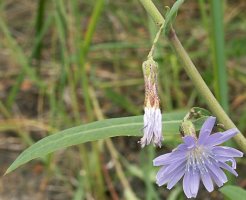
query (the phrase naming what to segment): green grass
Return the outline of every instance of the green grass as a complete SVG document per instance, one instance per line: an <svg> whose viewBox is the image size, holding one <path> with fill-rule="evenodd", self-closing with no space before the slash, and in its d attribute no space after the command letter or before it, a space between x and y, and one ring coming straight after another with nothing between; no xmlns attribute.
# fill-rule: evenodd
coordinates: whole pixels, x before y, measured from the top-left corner
<svg viewBox="0 0 246 200"><path fill-rule="evenodd" d="M229 111L228 102L228 92L227 75L226 58L225 51L224 36L223 15L224 17L223 5L223 1L215 1L211 0L210 2L212 25L210 30L211 32L211 40L213 52L214 74L215 88L215 92L216 96L224 109L228 112Z"/></svg>

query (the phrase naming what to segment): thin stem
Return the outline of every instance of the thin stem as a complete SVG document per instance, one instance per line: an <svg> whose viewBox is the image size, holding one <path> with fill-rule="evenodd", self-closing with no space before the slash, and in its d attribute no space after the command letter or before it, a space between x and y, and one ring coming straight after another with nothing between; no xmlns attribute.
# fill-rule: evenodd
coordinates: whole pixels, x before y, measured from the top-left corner
<svg viewBox="0 0 246 200"><path fill-rule="evenodd" d="M198 91L202 97L203 97L211 111L218 119L220 122L224 124L226 129L228 129L236 127L235 125L228 116L218 102L204 81L193 63L190 58L186 51L183 47L178 38L173 28L171 28L169 36L170 41L175 51L179 57L181 61L186 72L192 81ZM149 3L152 1L150 0L139 0L143 5L149 15L151 15L155 22L160 21L164 22L164 19L157 9L153 3ZM246 140L242 133L240 131L234 138L237 143L241 148L245 153L246 151Z"/></svg>
<svg viewBox="0 0 246 200"><path fill-rule="evenodd" d="M158 40L164 26L164 24L162 24L160 28L159 29L159 30L156 35L153 42L151 49L147 57L149 58L147 59L153 59L153 56L156 44Z"/></svg>

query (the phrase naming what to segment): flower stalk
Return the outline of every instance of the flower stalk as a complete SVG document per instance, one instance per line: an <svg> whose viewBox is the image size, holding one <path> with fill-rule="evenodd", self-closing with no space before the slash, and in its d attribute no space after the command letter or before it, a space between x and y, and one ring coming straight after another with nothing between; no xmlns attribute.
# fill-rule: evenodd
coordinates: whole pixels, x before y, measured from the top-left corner
<svg viewBox="0 0 246 200"><path fill-rule="evenodd" d="M200 94L204 99L211 111L218 119L220 122L224 124L226 129L235 128L236 126L228 116L216 99L202 78L200 74L191 60L189 56L184 48L180 42L173 28L172 29L171 27L170 32L168 37L170 41L173 48L180 59L186 72L196 88ZM150 16L151 16L158 26L162 25L165 21L163 17L155 6L152 2L151 0L139 0L146 10ZM245 152L246 152L246 139L240 131L234 138L237 143L241 149Z"/></svg>

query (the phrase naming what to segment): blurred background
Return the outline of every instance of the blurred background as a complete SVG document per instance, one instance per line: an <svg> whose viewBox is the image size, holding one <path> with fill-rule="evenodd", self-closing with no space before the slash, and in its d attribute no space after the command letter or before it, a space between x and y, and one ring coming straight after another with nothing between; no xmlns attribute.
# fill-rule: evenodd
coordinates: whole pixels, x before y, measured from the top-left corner
<svg viewBox="0 0 246 200"><path fill-rule="evenodd" d="M144 89L141 65L146 58L157 30L155 25L137 0L120 1L106 0L68 0L2 0L0 4L0 175L4 173L7 168L24 149L40 139L63 129L105 118L139 115L143 113ZM0 179L0 200L68 200L145 199L149 200L156 199L181 200L186 199L183 194L181 185L177 185L171 192L164 187L159 188L155 183L155 174L158 169L152 166L153 157L171 151L181 140L176 137L167 137L163 149L146 148L142 150L137 142L139 138L118 137L113 139L80 145L57 152L39 160L35 160ZM240 130L245 134L246 128L246 47L246 1L242 0L209 0L189 0L183 4L178 14L175 25L176 32L204 79ZM182 65L173 52L166 38L160 37L155 56L159 64L159 87L162 110L168 112L188 109L194 106L207 108L204 102L183 70ZM245 160L239 160L238 169L239 176L236 180L230 176L230 183L246 188ZM197 199L223 199L222 193L216 191L209 193L201 186ZM163 14L165 6L172 6L175 0L155 0L154 2ZM230 146L236 146L232 141Z"/></svg>

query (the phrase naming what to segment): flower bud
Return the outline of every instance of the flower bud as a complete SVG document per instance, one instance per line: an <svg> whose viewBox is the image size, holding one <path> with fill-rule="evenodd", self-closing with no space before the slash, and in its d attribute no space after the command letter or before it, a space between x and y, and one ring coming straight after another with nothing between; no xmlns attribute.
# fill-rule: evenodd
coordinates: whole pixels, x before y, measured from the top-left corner
<svg viewBox="0 0 246 200"><path fill-rule="evenodd" d="M140 142L142 147L146 145L149 145L151 142L155 145L153 146L157 146L161 147L161 143L163 139L162 132L162 117L161 112L159 107L160 101L158 96L158 92L157 88L158 84L157 80L158 72L158 64L151 58L146 61L142 65L144 77L145 87L145 98L144 107L145 105L144 112L144 136L142 137Z"/></svg>
<svg viewBox="0 0 246 200"><path fill-rule="evenodd" d="M195 138L196 138L196 133L194 124L189 120L185 120L181 123L180 128L180 132L182 135L183 136L191 136Z"/></svg>

